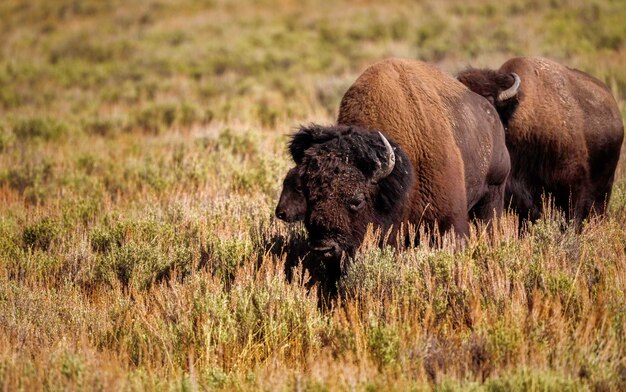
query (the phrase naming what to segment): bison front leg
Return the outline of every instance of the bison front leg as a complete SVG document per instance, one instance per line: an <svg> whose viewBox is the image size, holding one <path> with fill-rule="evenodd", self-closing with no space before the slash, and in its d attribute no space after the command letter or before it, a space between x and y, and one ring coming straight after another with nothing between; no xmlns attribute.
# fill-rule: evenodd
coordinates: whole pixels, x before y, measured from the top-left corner
<svg viewBox="0 0 626 392"><path fill-rule="evenodd" d="M474 219L484 224L490 236L494 236L494 227L497 227L498 223L493 221L501 217L504 206L505 184L498 185L489 185L486 193L471 210L469 216Z"/></svg>
<svg viewBox="0 0 626 392"><path fill-rule="evenodd" d="M432 247L442 247L446 242L446 237L450 238L450 234L454 236L454 242L460 245L464 245L469 237L470 231L466 213L460 213L449 216L440 218L436 223L426 224L425 229L429 239L429 245Z"/></svg>
<svg viewBox="0 0 626 392"><path fill-rule="evenodd" d="M469 238L470 232L468 217L466 210L466 202L464 206L459 205L455 213L441 220L439 225L440 233L443 234L450 232L454 233L457 244L464 245Z"/></svg>
<svg viewBox="0 0 626 392"><path fill-rule="evenodd" d="M494 218L498 218L501 216L504 206L504 202L505 184L501 184L499 185L489 185L486 193L470 211L470 217L481 221L489 225Z"/></svg>
<svg viewBox="0 0 626 392"><path fill-rule="evenodd" d="M456 218L454 224L453 224L456 237L460 244L464 245L469 238L470 232L468 220L466 214L464 214Z"/></svg>

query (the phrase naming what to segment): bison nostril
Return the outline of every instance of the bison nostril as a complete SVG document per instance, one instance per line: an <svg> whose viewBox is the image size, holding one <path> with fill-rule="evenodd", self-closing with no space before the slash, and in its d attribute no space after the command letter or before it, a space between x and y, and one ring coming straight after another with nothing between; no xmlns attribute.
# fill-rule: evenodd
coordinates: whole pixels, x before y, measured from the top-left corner
<svg viewBox="0 0 626 392"><path fill-rule="evenodd" d="M275 214L279 219L284 220L286 219L286 215L285 211L281 210L276 210Z"/></svg>

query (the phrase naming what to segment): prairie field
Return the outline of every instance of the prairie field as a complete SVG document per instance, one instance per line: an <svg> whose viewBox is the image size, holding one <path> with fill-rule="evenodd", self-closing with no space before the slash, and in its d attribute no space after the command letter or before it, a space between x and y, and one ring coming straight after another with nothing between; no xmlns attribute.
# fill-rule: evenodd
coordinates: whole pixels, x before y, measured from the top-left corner
<svg viewBox="0 0 626 392"><path fill-rule="evenodd" d="M498 68L510 56L542 55L595 75L609 86L626 118L626 2L622 0L420 0L416 1L166 0L1 0L0 5L0 386L5 391L70 390L203 390L332 391L336 390L539 391L626 391L626 150L622 152L607 216L586 222L579 232L552 208L520 237L515 215L507 212L489 237L483 227L474 227L466 247L378 248L372 233L339 283L339 296L333 306L324 306L297 258L307 242L303 225L279 222L273 215L284 176L293 164L286 150L289 135L303 123L333 124L342 94L368 65L391 56L428 60L452 75L469 66Z"/></svg>

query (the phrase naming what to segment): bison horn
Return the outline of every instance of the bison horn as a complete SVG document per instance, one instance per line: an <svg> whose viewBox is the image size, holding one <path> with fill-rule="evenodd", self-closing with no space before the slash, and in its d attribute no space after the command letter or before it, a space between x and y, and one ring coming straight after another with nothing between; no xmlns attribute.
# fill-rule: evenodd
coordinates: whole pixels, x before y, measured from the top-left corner
<svg viewBox="0 0 626 392"><path fill-rule="evenodd" d="M385 146L386 154L387 156L384 165L377 161L378 166L379 166L375 173L372 176L372 181L377 182L382 179L386 177L393 171L395 164L395 154L392 147L389 142L382 133L378 132Z"/></svg>
<svg viewBox="0 0 626 392"><path fill-rule="evenodd" d="M514 79L514 83L511 87L506 90L502 91L498 96L498 101L501 102L509 99L517 95L518 91L521 81L520 77L515 73L511 73Z"/></svg>

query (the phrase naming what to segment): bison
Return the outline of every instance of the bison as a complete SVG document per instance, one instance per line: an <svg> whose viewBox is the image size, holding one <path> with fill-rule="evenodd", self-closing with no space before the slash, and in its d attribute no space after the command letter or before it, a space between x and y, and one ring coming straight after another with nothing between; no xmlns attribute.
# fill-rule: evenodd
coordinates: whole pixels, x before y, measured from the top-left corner
<svg viewBox="0 0 626 392"><path fill-rule="evenodd" d="M351 255L362 242L368 225L372 224L394 238L401 223L422 224L431 232L437 226L441 232L452 230L459 236L466 236L469 231L468 218L473 217L488 221L501 212L504 200L504 188L510 168L510 162L504 139L504 131L498 115L488 101L433 66L414 60L388 59L367 68L342 97L336 126L314 125L301 128L291 139L289 150L299 172L305 208L304 222L308 233L311 249L323 257L336 259L344 253Z"/></svg>
<svg viewBox="0 0 626 392"><path fill-rule="evenodd" d="M577 226L594 211L598 214L603 214L610 197L616 168L624 135L624 128L617 104L606 85L586 73L566 67L548 59L536 57L521 57L508 60L498 70L480 69L468 69L458 74L458 80L475 92L487 98L498 112L505 128L506 143L511 159L511 170L506 189L506 201L520 216L520 222L539 219L542 212L544 193L554 198L554 205L563 210L567 219L573 219Z"/></svg>

